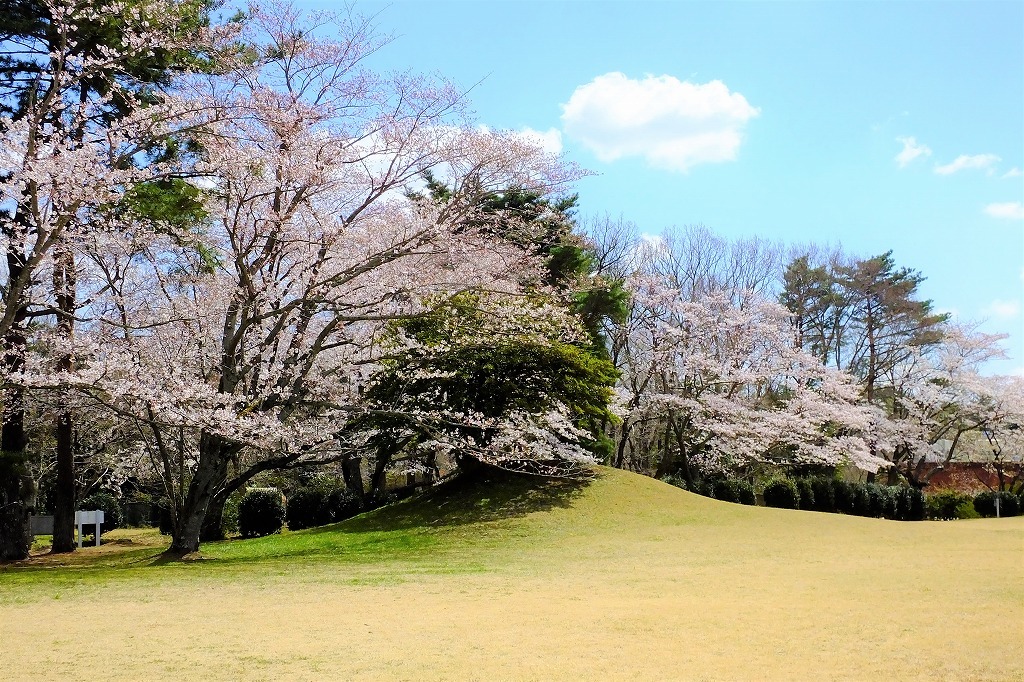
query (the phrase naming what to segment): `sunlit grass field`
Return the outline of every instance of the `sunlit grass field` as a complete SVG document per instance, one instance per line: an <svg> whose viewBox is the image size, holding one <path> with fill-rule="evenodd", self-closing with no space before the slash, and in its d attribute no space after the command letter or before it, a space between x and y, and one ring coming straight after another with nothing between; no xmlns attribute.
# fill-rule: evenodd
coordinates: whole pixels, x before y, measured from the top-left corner
<svg viewBox="0 0 1024 682"><path fill-rule="evenodd" d="M912 523L740 506L702 498L638 475L603 468L589 485L523 480L465 482L328 528L203 546L204 560L185 563L161 560L162 539L151 531L114 531L104 546L0 568L0 676L4 679L236 679L669 680L1024 680L1024 518Z"/></svg>

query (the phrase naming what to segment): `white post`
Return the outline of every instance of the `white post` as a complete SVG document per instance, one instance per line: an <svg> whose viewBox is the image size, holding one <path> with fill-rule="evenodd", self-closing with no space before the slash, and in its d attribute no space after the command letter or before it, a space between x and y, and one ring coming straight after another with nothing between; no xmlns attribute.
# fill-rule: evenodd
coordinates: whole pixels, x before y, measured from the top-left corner
<svg viewBox="0 0 1024 682"><path fill-rule="evenodd" d="M996 491L995 496L995 501L996 519L1000 518L1000 491Z"/></svg>
<svg viewBox="0 0 1024 682"><path fill-rule="evenodd" d="M83 538L81 517L80 516L76 519L77 521L77 531L78 537L77 542L77 546L80 550L83 545Z"/></svg>

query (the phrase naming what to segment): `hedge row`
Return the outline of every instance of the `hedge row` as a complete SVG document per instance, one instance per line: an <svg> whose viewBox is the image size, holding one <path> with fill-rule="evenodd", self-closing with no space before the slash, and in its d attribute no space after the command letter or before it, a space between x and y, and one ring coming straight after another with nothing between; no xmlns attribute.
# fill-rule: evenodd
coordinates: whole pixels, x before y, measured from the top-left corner
<svg viewBox="0 0 1024 682"><path fill-rule="evenodd" d="M737 479L728 479L722 478L699 481L688 484L684 479L672 476L661 479L670 484L700 495L724 501L748 505L756 505L756 495L753 485L746 481Z"/></svg>
<svg viewBox="0 0 1024 682"><path fill-rule="evenodd" d="M763 493L766 506L806 510L899 520L921 520L925 518L925 499L920 490L907 486L885 486L872 483L856 483L828 477L808 477L795 479L777 478L767 482Z"/></svg>

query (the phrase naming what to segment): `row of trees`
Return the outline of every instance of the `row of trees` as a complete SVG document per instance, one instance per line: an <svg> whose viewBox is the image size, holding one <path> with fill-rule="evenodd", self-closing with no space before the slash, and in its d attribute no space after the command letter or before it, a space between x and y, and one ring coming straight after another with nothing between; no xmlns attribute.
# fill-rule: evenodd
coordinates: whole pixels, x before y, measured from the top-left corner
<svg viewBox="0 0 1024 682"><path fill-rule="evenodd" d="M919 297L920 273L896 266L891 253L861 260L821 247L785 247L757 239L723 240L701 226L671 231L657 238L636 239L636 227L606 219L591 225L605 276L623 277L632 293L627 323L609 327L612 357L621 374L618 390L622 420L608 430L617 443L614 464L694 483L707 476L743 474L766 464L807 472L851 464L872 473L884 471L891 485L902 479L919 489L955 458L988 453L1001 473L1009 454L1021 452L1019 424L1024 420L1024 382L1020 377L986 376L982 371L987 361L1003 356L1002 336L980 333L975 326L954 323ZM1006 487L1021 483L1009 476Z"/></svg>
<svg viewBox="0 0 1024 682"><path fill-rule="evenodd" d="M923 463L941 442L948 460L978 431L1005 445L1020 412L1020 382L980 376L979 365L997 353L998 339L953 326L916 297L920 277L884 256L860 261L814 250L794 256L760 239L727 242L698 227L645 242L614 220L591 226L588 239L575 230L571 184L583 173L515 134L483 130L466 114L464 94L448 82L407 73L377 74L363 64L384 42L355 14L303 14L286 4L255 5L228 20L214 20L204 0L0 0L0 45L0 236L7 261L2 277L3 417L0 463L0 559L27 556L29 510L45 502L55 513L54 551L71 551L75 501L95 487L150 489L168 505L175 553L195 552L201 540L220 537L222 512L229 496L266 472L338 464L354 496L379 499L389 468L439 473L480 462L546 475L576 475L594 461L692 480L765 463L798 468L852 465L924 483Z"/></svg>
<svg viewBox="0 0 1024 682"><path fill-rule="evenodd" d="M203 2L156 0L52 2L3 2L3 13L19 19L4 30L3 164L4 315L0 332L5 341L3 455L0 477L0 559L27 555L27 512L35 505L30 458L46 456L56 440L54 551L70 550L76 480L89 475L114 485L154 480L171 509L174 553L195 552L202 537L217 537L226 498L263 471L340 462L353 490L373 496L388 466L400 462L435 470L442 458L467 458L548 473L570 471L591 459L615 376L596 344L600 318L616 304L594 280L581 281L589 262L568 217L573 201L563 193L580 172L514 134L480 130L466 114L463 93L447 82L406 73L381 75L365 68L362 61L383 44L355 14L302 14L287 4L251 5L245 14L214 24ZM363 462L372 464L371 491L363 491Z"/></svg>

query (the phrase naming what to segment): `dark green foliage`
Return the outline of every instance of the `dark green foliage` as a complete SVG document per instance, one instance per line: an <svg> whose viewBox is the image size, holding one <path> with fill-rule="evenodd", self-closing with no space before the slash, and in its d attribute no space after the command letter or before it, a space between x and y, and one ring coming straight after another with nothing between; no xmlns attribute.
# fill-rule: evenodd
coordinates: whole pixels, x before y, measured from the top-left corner
<svg viewBox="0 0 1024 682"><path fill-rule="evenodd" d="M811 484L810 479L801 477L794 480L797 490L799 499L798 504L798 509L811 510L817 510L816 507L813 488Z"/></svg>
<svg viewBox="0 0 1024 682"><path fill-rule="evenodd" d="M905 521L916 521L925 519L925 500L924 495L920 489L909 486L896 488L896 512L894 518Z"/></svg>
<svg viewBox="0 0 1024 682"><path fill-rule="evenodd" d="M852 515L863 516L871 516L872 504L872 500L866 484L860 483L851 483L850 485L852 500L850 507Z"/></svg>
<svg viewBox="0 0 1024 682"><path fill-rule="evenodd" d="M297 530L330 524L350 518L362 511L362 504L357 495L348 490L342 483L314 481L312 485L295 490L288 498L286 517L289 530Z"/></svg>
<svg viewBox="0 0 1024 682"><path fill-rule="evenodd" d="M799 492L796 485L792 480L783 478L777 478L768 482L764 489L763 494L765 505L771 507L791 509L798 509L800 500L799 496Z"/></svg>
<svg viewBox="0 0 1024 682"><path fill-rule="evenodd" d="M278 532L282 529L285 516L285 505L280 491L276 488L250 488L245 494L239 504L238 513L239 533L245 538L265 536Z"/></svg>
<svg viewBox="0 0 1024 682"><path fill-rule="evenodd" d="M965 518L963 511L964 507L969 507L973 513L973 498L969 495L950 490L946 490L926 496L926 509L927 517L931 519L946 520Z"/></svg>
<svg viewBox="0 0 1024 682"><path fill-rule="evenodd" d="M723 501L735 503L739 503L739 492L734 480L726 479L717 479L712 483L711 492L713 498Z"/></svg>
<svg viewBox="0 0 1024 682"><path fill-rule="evenodd" d="M109 492L97 492L82 500L76 509L84 511L102 510L104 514L104 521L101 525L101 532L104 533L122 527L123 521L123 514L120 502L116 496ZM95 525L83 525L83 534L95 535Z"/></svg>
<svg viewBox="0 0 1024 682"><path fill-rule="evenodd" d="M686 480L678 476L670 474L662 477L660 480L668 484L685 490L689 490Z"/></svg>
<svg viewBox="0 0 1024 682"><path fill-rule="evenodd" d="M884 486L872 483L864 484L864 487L867 492L869 501L867 516L879 518L896 518L897 502L896 487L892 487Z"/></svg>
<svg viewBox="0 0 1024 682"><path fill-rule="evenodd" d="M737 500L740 504L749 505L756 505L756 496L754 488L752 484L743 480L735 480L733 482L737 495Z"/></svg>
<svg viewBox="0 0 1024 682"><path fill-rule="evenodd" d="M996 517L996 499L999 498L999 516L1005 518L1020 515L1020 499L1014 494L1007 491L996 492L986 491L974 496L973 507L981 517Z"/></svg>
<svg viewBox="0 0 1024 682"><path fill-rule="evenodd" d="M834 486L835 479L822 476L817 476L812 478L808 479L813 495L814 504L812 508L816 511L827 512L836 512L836 498Z"/></svg>
<svg viewBox="0 0 1024 682"><path fill-rule="evenodd" d="M854 487L850 482L840 479L834 478L830 480L834 510L840 513L851 514L855 514L855 505L856 495Z"/></svg>

